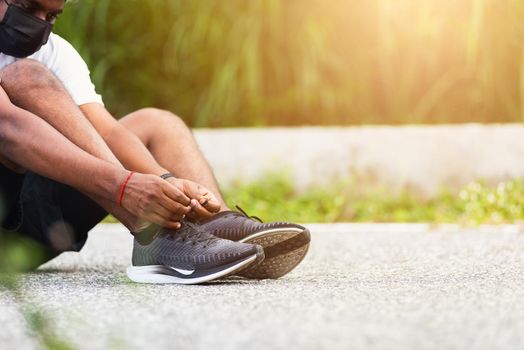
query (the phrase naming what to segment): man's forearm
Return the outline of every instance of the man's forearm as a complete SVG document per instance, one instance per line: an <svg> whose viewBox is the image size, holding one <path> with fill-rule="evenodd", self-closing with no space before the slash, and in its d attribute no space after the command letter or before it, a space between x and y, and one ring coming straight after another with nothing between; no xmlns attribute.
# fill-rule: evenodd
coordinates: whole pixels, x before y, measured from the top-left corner
<svg viewBox="0 0 524 350"><path fill-rule="evenodd" d="M152 174L160 176L168 171L158 164L155 159L146 147L137 136L132 133L119 124L118 124L106 138L104 139L113 153L126 168L127 169L144 173Z"/></svg>
<svg viewBox="0 0 524 350"><path fill-rule="evenodd" d="M81 149L66 138L42 119L31 113L15 106L3 106L0 111L0 153L6 158L24 168L55 180L72 186L86 192L92 193L107 199L114 201L118 198L119 187L125 178L128 172L119 166L97 158Z"/></svg>
<svg viewBox="0 0 524 350"><path fill-rule="evenodd" d="M139 138L128 130L117 121L113 117L102 105L94 103L82 105L80 108L84 115L89 120L108 146L112 152L124 166L127 169L147 174L162 175L168 171L160 165Z"/></svg>

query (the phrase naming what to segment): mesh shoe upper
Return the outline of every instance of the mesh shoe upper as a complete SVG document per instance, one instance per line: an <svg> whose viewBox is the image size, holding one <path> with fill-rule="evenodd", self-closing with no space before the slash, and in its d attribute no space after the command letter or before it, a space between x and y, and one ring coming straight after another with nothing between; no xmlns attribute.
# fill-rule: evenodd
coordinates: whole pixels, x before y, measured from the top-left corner
<svg viewBox="0 0 524 350"><path fill-rule="evenodd" d="M248 216L241 208L237 207L238 211L228 211L222 212L208 219L198 222L200 228L212 234L217 237L234 241L241 240L248 236L262 231L281 228L297 228L301 230L305 230L305 227L293 223L283 222L277 222L263 223L259 218L252 216Z"/></svg>
<svg viewBox="0 0 524 350"><path fill-rule="evenodd" d="M252 255L257 254L257 245L234 242L227 240L217 238L207 233L188 222L184 222L181 229L177 230L159 229L147 243L140 237L134 240L134 246L132 260L133 266L158 265L164 265L182 269L199 270L212 268L230 263Z"/></svg>

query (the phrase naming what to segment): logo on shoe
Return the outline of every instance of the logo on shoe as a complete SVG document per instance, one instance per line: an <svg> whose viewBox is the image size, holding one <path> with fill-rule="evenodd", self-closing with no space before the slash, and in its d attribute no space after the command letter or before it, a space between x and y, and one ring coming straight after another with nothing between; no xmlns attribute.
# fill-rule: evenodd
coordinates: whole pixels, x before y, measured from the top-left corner
<svg viewBox="0 0 524 350"><path fill-rule="evenodd" d="M190 270L182 269L171 267L173 270L183 275L187 276L191 275L196 271L194 270Z"/></svg>

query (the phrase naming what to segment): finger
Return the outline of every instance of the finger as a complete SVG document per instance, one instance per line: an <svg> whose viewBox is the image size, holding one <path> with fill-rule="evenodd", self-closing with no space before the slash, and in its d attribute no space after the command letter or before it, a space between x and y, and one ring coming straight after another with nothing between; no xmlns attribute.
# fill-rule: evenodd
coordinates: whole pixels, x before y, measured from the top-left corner
<svg viewBox="0 0 524 350"><path fill-rule="evenodd" d="M182 220L191 209L187 207L185 207L179 206L179 210L175 211L172 211L166 208L160 206L156 209L155 213L159 215L165 219L163 220L169 221L173 221L177 222Z"/></svg>
<svg viewBox="0 0 524 350"><path fill-rule="evenodd" d="M188 213L191 209L191 207L189 206L184 206L168 197L169 196L165 195L160 198L158 204L167 210L171 213L171 215L175 214L184 215Z"/></svg>
<svg viewBox="0 0 524 350"><path fill-rule="evenodd" d="M192 211L186 215L186 217L192 220L198 220L200 217L194 212Z"/></svg>
<svg viewBox="0 0 524 350"><path fill-rule="evenodd" d="M200 218L212 216L213 214L213 213L209 211L204 207L198 203L197 205L192 208L192 212L196 214Z"/></svg>
<svg viewBox="0 0 524 350"><path fill-rule="evenodd" d="M161 216L155 213L150 213L146 216L146 220L148 221L167 228L172 229L177 229L181 227L181 226L180 222L168 220L166 220Z"/></svg>
<svg viewBox="0 0 524 350"><path fill-rule="evenodd" d="M188 197L181 191L177 188L166 181L164 181L164 184L162 188L164 192L164 194L172 200L177 202L185 206L189 206L190 202L190 198Z"/></svg>
<svg viewBox="0 0 524 350"><path fill-rule="evenodd" d="M196 186L196 190L194 189L188 193L188 195L194 198L198 198L199 203L203 206L207 208L208 202L212 202L211 207L211 208L215 209L217 205L220 206L220 204L212 192L203 186L197 184Z"/></svg>
<svg viewBox="0 0 524 350"><path fill-rule="evenodd" d="M174 213L165 208L161 206L156 206L156 207L152 209L153 213L159 216L165 221L170 221L173 217L181 218L182 215Z"/></svg>
<svg viewBox="0 0 524 350"><path fill-rule="evenodd" d="M200 199L199 203L209 211L213 213L215 213L219 211L221 207L220 203L215 199L213 199L205 198L205 197Z"/></svg>
<svg viewBox="0 0 524 350"><path fill-rule="evenodd" d="M181 223L177 221L169 221L164 224L165 229L166 228L176 230L180 228L181 228Z"/></svg>

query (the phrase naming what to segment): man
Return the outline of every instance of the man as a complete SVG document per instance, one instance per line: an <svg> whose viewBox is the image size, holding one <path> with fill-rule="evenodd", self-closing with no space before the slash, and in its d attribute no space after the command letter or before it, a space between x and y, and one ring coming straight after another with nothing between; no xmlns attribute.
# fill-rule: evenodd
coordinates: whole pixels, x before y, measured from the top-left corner
<svg viewBox="0 0 524 350"><path fill-rule="evenodd" d="M135 235L132 266L127 269L128 277L137 282L152 283L201 283L231 274L252 278L277 278L291 271L305 256L311 239L308 230L301 226L289 223L263 223L240 212L229 210L221 196L212 172L183 121L169 112L155 109L142 109L116 121L105 108L90 79L87 66L70 44L51 32L55 20L63 10L64 0L0 0L0 163L0 185L5 211L2 227L20 233L45 245L51 257L68 250L79 251L87 238L87 232L110 212Z"/></svg>

